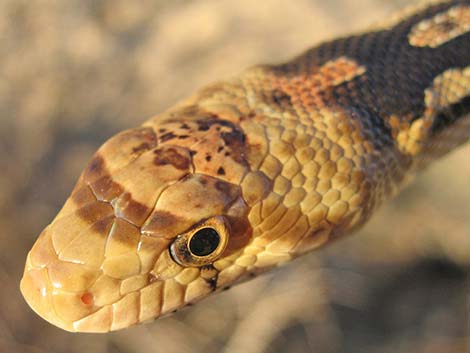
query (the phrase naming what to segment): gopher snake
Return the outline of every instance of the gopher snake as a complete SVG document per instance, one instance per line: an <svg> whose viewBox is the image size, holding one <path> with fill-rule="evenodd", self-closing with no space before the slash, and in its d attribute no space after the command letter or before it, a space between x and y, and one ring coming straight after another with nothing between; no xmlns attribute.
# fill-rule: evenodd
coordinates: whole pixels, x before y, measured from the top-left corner
<svg viewBox="0 0 470 353"><path fill-rule="evenodd" d="M256 66L231 79L204 88L188 99L136 128L125 131L108 140L95 154L57 217L42 233L28 255L21 290L28 304L46 320L68 331L105 332L152 320L293 259L356 229L364 223L384 200L394 195L419 169L468 140L470 124L470 5L468 1L441 2L418 9L368 32L324 43L284 64Z"/></svg>

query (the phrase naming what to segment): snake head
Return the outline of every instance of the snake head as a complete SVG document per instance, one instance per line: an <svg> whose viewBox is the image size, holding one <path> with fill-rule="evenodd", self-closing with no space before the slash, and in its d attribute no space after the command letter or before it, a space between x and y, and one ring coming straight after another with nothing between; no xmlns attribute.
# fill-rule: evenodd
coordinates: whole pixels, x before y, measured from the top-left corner
<svg viewBox="0 0 470 353"><path fill-rule="evenodd" d="M366 157L355 155L356 151L349 146L350 138L340 139L341 133L358 137L361 153L372 145L361 132L361 124L341 113L322 112L315 121L320 121L317 138L301 124L286 120L290 130L280 125L267 127L257 114L222 105L203 105L181 106L150 120L141 127L123 132L110 139L99 149L83 172L73 192L55 219L42 233L28 255L21 290L27 302L41 316L53 324L70 331L101 332L120 329L168 314L218 291L282 264L325 243L330 239L361 224L370 213L368 208L371 183L361 166ZM321 130L328 126L331 136Z"/></svg>
<svg viewBox="0 0 470 353"><path fill-rule="evenodd" d="M211 119L183 122L171 122L157 126L145 126L120 133L105 143L93 157L79 179L71 195L53 222L43 231L28 255L21 290L27 302L41 317L68 331L104 332L151 320L195 302L243 277L247 272L245 268L234 264L253 234L248 219L249 208L243 197L238 180L246 171L246 165L237 153L237 139L243 137L232 124ZM239 165L231 169L227 162ZM222 149L219 141L227 142Z"/></svg>

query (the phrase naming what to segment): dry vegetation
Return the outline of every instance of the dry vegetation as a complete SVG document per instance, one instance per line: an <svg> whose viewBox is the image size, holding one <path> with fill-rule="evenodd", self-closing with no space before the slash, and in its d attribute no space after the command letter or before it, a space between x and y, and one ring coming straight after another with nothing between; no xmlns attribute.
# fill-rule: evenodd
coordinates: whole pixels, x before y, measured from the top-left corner
<svg viewBox="0 0 470 353"><path fill-rule="evenodd" d="M26 254L41 229L52 219L71 189L76 178L93 151L108 137L161 111L205 83L235 73L252 64L285 60L318 41L366 27L408 2L404 0L332 0L273 0L135 1L113 0L0 0L0 160L3 167L0 176L0 284L0 351L33 353L86 352L92 353L113 352L200 352L253 353L270 352L463 353L469 342L468 313L470 254L470 169L468 145L437 163L424 173L399 197L382 209L360 233L301 259L279 270L211 298L190 309L148 325L106 335L74 335L60 330L44 322L29 309L21 297L18 287Z"/></svg>

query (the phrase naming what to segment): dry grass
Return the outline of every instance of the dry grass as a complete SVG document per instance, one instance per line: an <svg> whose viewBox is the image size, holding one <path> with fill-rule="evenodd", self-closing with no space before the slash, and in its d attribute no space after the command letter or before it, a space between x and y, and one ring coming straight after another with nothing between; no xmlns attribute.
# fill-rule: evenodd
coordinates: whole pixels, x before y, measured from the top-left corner
<svg viewBox="0 0 470 353"><path fill-rule="evenodd" d="M190 309L148 325L106 335L73 335L49 325L33 314L21 297L18 287L26 254L38 234L58 210L90 155L107 137L164 109L205 83L235 73L252 64L284 60L319 41L366 27L408 1L362 0L352 1L222 0L182 1L2 0L0 5L0 160L3 166L0 176L0 282L0 352L136 352L227 352L352 352L388 353L421 352L431 353L464 352L469 343L468 314L470 238L469 146L465 147L439 162L423 174L395 200L382 209L359 234L296 261L280 270L213 297Z"/></svg>

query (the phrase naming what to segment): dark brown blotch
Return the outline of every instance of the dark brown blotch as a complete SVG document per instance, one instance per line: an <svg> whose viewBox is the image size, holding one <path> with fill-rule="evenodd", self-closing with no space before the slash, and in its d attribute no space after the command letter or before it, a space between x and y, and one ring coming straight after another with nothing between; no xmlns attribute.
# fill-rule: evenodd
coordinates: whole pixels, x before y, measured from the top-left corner
<svg viewBox="0 0 470 353"><path fill-rule="evenodd" d="M203 271L213 271L217 269L211 264L206 264L201 266L200 265L200 270Z"/></svg>
<svg viewBox="0 0 470 353"><path fill-rule="evenodd" d="M255 111L250 111L247 116L249 119L252 119L256 117L257 115Z"/></svg>
<svg viewBox="0 0 470 353"><path fill-rule="evenodd" d="M108 236L109 233L113 224L115 217L113 216L109 216L95 222L91 228L92 232L104 236Z"/></svg>
<svg viewBox="0 0 470 353"><path fill-rule="evenodd" d="M283 107L287 107L292 106L291 96L289 95L285 92L279 89L276 89L271 92L272 101L273 100L278 106Z"/></svg>
<svg viewBox="0 0 470 353"><path fill-rule="evenodd" d="M96 198L89 187L81 183L80 182L81 186L76 188L73 193L72 192L71 198L75 204L80 206L83 205L96 201Z"/></svg>
<svg viewBox="0 0 470 353"><path fill-rule="evenodd" d="M215 276L208 279L205 279L205 280L208 284L209 285L211 290L214 291L216 290L217 286L218 276Z"/></svg>
<svg viewBox="0 0 470 353"><path fill-rule="evenodd" d="M230 236L229 241L226 248L224 252L224 256L227 256L240 249L246 246L250 241L252 237L253 231L251 225L246 217L242 217L226 216L227 220L230 225Z"/></svg>
<svg viewBox="0 0 470 353"><path fill-rule="evenodd" d="M89 185L97 199L101 201L105 201L109 202L120 195L124 192L124 188L119 184L114 181L111 176L107 175L100 178Z"/></svg>
<svg viewBox="0 0 470 353"><path fill-rule="evenodd" d="M179 221L180 221L178 217L168 212L164 211L155 211L151 216L149 221L142 230L143 232L148 233L154 233L158 235L164 236L170 234L172 234L171 230L178 225Z"/></svg>
<svg viewBox="0 0 470 353"><path fill-rule="evenodd" d="M227 147L229 147L233 158L237 163L241 163L245 162L245 151L246 141L245 136L239 129L235 129L230 132L222 132L221 136Z"/></svg>
<svg viewBox="0 0 470 353"><path fill-rule="evenodd" d="M152 148L150 144L146 142L144 142L139 145L135 147L133 147L132 152L132 153L136 154L140 154Z"/></svg>
<svg viewBox="0 0 470 353"><path fill-rule="evenodd" d="M223 167L219 167L217 171L217 174L220 175L225 175L226 173L224 168Z"/></svg>
<svg viewBox="0 0 470 353"><path fill-rule="evenodd" d="M224 194L231 195L233 191L233 186L230 184L224 181L219 180L215 182L215 188L220 192Z"/></svg>
<svg viewBox="0 0 470 353"><path fill-rule="evenodd" d="M116 215L120 217L137 226L141 226L151 211L147 206L141 203L134 200L129 192L125 192L118 198L114 204Z"/></svg>
<svg viewBox="0 0 470 353"><path fill-rule="evenodd" d="M105 161L103 157L98 153L94 155L94 156L90 162L85 170L84 174L84 178L86 182L90 182L95 180L101 176L107 174L107 170L105 166Z"/></svg>
<svg viewBox="0 0 470 353"><path fill-rule="evenodd" d="M153 129L148 127L139 128L130 130L126 133L122 134L120 138L124 141L137 138L138 140L143 141L139 145L132 147L132 154L140 154L151 149L155 147L157 143L157 138L155 133Z"/></svg>
<svg viewBox="0 0 470 353"><path fill-rule="evenodd" d="M154 153L155 153L154 164L158 166L173 165L177 169L181 170L185 170L189 169L190 163L190 159L186 156L181 154L174 148L169 148L167 149L163 149L155 150Z"/></svg>
<svg viewBox="0 0 470 353"><path fill-rule="evenodd" d="M219 118L216 114L208 113L206 114L208 118L197 120L196 122L199 131L208 131L211 127L215 125L216 126L216 130L219 131L221 126L226 127L233 128L233 124L231 122L224 120L219 119Z"/></svg>
<svg viewBox="0 0 470 353"><path fill-rule="evenodd" d="M201 273L201 277L207 282L210 287L212 291L215 291L217 287L218 276L218 272L211 276L211 274L215 271L217 271L213 264L209 263L200 267ZM212 277L207 277L210 276Z"/></svg>
<svg viewBox="0 0 470 353"><path fill-rule="evenodd" d="M206 121L207 120L201 120L203 121L198 121L198 131L208 131L210 128L212 124Z"/></svg>
<svg viewBox="0 0 470 353"><path fill-rule="evenodd" d="M76 213L77 216L84 221L90 224L94 224L100 220L102 220L110 216L114 216L114 211L109 203L97 201L79 209Z"/></svg>
<svg viewBox="0 0 470 353"><path fill-rule="evenodd" d="M149 284L157 281L158 279L154 274L150 273L149 273L147 277L147 280Z"/></svg>
<svg viewBox="0 0 470 353"><path fill-rule="evenodd" d="M160 136L160 141L163 143L171 140L177 137L173 132L168 132Z"/></svg>
<svg viewBox="0 0 470 353"><path fill-rule="evenodd" d="M142 128L135 129L140 133L141 137L142 138L152 145L154 147L157 141L156 134L152 127L142 127Z"/></svg>

